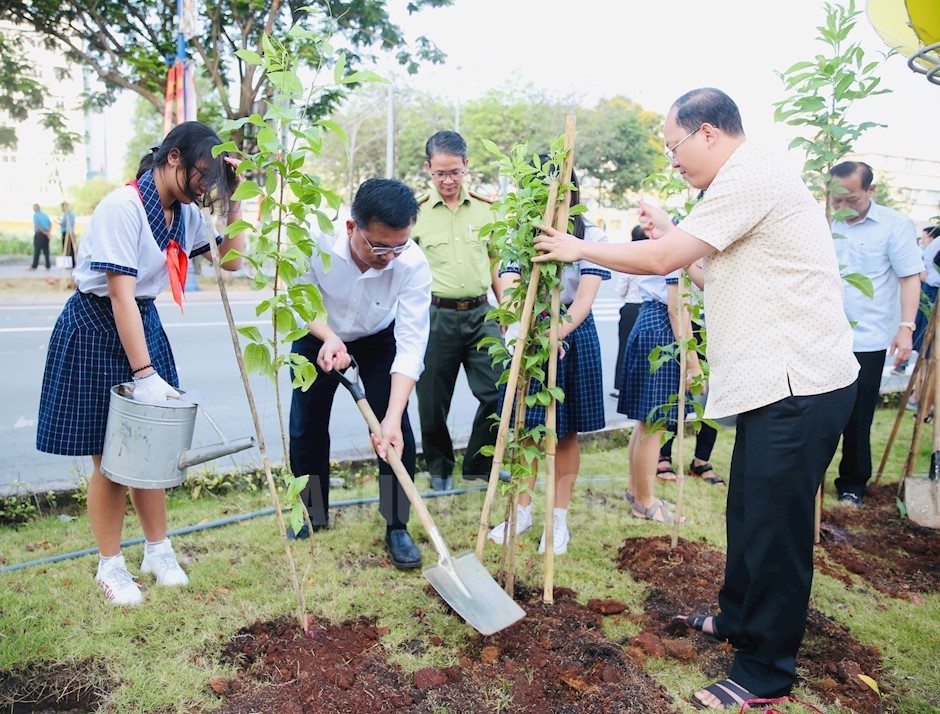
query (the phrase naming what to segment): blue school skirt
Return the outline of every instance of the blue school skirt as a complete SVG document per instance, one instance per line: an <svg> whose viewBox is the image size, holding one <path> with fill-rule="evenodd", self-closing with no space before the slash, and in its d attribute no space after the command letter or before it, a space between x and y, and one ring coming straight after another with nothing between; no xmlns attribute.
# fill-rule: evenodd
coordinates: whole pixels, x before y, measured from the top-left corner
<svg viewBox="0 0 940 714"><path fill-rule="evenodd" d="M36 446L42 452L65 455L100 455L103 450L111 386L133 381L132 369L118 335L110 299L77 292L68 301L56 323L49 342L40 402ZM138 299L137 304L140 311L151 362L161 377L174 387L178 387L178 377L172 352L153 299Z"/></svg>
<svg viewBox="0 0 940 714"><path fill-rule="evenodd" d="M664 408L668 403L670 396L678 392L680 370L678 362L673 359L665 363L654 373L650 372L649 355L655 347L665 347L675 342L667 307L664 303L650 300L642 303L637 320L628 338L622 365L622 381L617 411L639 421L653 421L664 417L675 423L678 410L675 404L668 411ZM694 408L687 399L686 414L694 414Z"/></svg>
<svg viewBox="0 0 940 714"><path fill-rule="evenodd" d="M556 384L565 392L565 400L556 405L556 433L559 438L571 432L589 432L601 430L605 425L600 347L593 314L589 313L586 319L565 340L567 346L565 357L558 361ZM545 423L546 406L537 404L526 409L525 425L528 430ZM540 392L542 387L538 380L532 380L528 394ZM505 385L500 385L500 411L505 391Z"/></svg>

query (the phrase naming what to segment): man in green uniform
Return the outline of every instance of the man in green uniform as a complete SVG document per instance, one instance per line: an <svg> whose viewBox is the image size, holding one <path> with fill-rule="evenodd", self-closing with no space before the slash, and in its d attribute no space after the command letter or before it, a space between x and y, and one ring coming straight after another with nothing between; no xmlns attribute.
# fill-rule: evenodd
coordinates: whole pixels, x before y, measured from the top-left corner
<svg viewBox="0 0 940 714"><path fill-rule="evenodd" d="M417 385L423 449L431 476L432 489L451 489L455 458L447 420L459 367L463 365L472 393L479 402L463 464L463 478L488 478L492 460L478 453L482 446L495 444L496 431L490 416L497 411L499 372L492 366L489 354L476 348L483 337L500 335L497 325L484 319L488 311L487 291L492 286L499 300L499 280L486 239L479 236L480 227L492 220L490 201L469 191L464 184L467 171L467 144L456 131L440 131L427 140L425 168L432 179L432 189L418 200L422 207L411 235L428 257L432 274L430 321L430 337L425 357L425 370Z"/></svg>

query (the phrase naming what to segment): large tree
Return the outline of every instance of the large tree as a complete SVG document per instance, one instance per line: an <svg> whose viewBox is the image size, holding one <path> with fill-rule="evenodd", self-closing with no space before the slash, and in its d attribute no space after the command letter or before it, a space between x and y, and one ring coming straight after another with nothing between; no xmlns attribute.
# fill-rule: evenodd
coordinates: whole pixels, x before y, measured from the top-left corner
<svg viewBox="0 0 940 714"><path fill-rule="evenodd" d="M374 57L377 51L395 51L398 62L413 74L421 61L441 62L444 56L429 38L421 36L410 42L389 16L385 0L207 0L196 2L198 13L194 36L189 40L188 52L211 83L223 118L236 119L250 115L262 100L272 97L272 89L256 66L245 63L235 54L239 49L262 53L261 36L268 32L284 38L290 25L303 20L311 30L332 25L336 40L347 48L347 67L352 68ZM78 3L55 0L27 0L23 2L0 1L0 17L17 28L34 32L49 48L62 53L70 64L91 69L102 81L104 89L85 100L106 105L119 89L137 93L163 113L168 59L176 55L176 0L88 0ZM0 97L35 96L22 63L5 66ZM311 66L319 60L313 41L294 39L294 51ZM412 14L426 7L450 6L454 0L410 0L407 7ZM15 35L7 31L3 45L13 43Z"/></svg>

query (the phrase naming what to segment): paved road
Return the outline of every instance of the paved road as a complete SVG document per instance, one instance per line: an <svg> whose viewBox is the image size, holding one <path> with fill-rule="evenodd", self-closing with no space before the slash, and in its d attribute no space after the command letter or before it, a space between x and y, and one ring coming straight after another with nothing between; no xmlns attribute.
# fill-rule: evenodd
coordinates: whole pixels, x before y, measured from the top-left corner
<svg viewBox="0 0 940 714"><path fill-rule="evenodd" d="M74 485L79 475L90 473L90 460L44 454L35 450L36 419L42 374L50 332L67 295L63 294L7 297L0 300L0 385L0 492L22 487L37 491ZM164 295L158 301L160 313L175 353L182 387L202 393L204 407L230 439L255 433L235 363L221 303L216 294L191 292L185 315ZM367 456L370 452L367 432L352 399L339 393L334 403L331 433L334 460ZM617 323L620 305L610 280L603 285L594 310L601 340L605 393L611 388L617 345ZM268 379L256 378L251 381L262 422L270 460L282 459L274 385ZM458 444L465 444L476 405L461 371L449 422ZM233 310L237 324L264 326L254 315L254 294L233 293ZM260 463L260 454L256 448L213 462L218 467ZM215 443L219 439L204 419L197 419L194 445ZM615 400L605 397L608 424L622 423L623 417L615 412ZM290 402L290 388L285 371L281 387L282 403L286 418ZM416 400L412 398L409 411L413 424L418 425Z"/></svg>

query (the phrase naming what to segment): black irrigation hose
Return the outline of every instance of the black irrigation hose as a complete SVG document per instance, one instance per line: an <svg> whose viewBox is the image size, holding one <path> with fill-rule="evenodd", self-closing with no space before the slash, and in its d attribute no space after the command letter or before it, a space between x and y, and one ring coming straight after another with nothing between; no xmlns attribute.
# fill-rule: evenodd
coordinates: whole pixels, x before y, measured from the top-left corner
<svg viewBox="0 0 940 714"><path fill-rule="evenodd" d="M275 508L265 509L206 523L186 527L167 532L167 536L177 536L219 527L262 516L274 514ZM83 556L98 553L98 548L90 548L82 550L21 563L0 567L0 573L9 572L36 566L50 564ZM486 486L471 487L444 491L434 491L421 494L424 499L446 496L461 495L472 492L478 492L486 490ZM334 502L330 504L330 508L336 508L369 504L379 502L379 497L366 498ZM146 542L144 538L139 537L120 542L122 548ZM580 479L581 482L606 482L614 479L608 477Z"/></svg>

